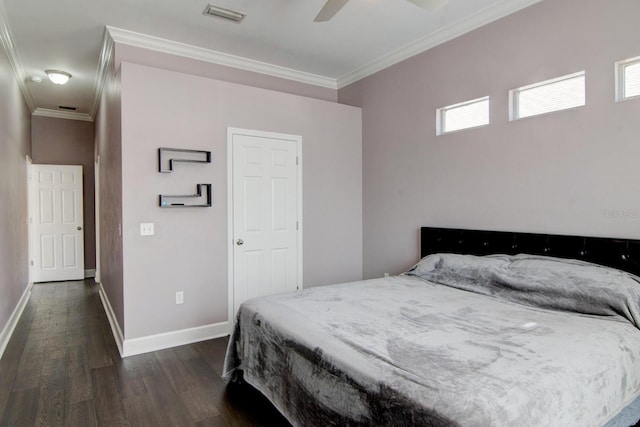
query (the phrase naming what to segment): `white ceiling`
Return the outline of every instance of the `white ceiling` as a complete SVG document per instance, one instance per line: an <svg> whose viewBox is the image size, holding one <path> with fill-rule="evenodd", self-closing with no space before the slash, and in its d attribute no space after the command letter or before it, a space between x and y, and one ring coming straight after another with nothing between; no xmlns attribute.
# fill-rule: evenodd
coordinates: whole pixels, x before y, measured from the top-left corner
<svg viewBox="0 0 640 427"><path fill-rule="evenodd" d="M207 0L0 0L0 37L7 48L31 109L37 113L54 115L60 105L78 107L77 113L69 118L92 119L98 89L99 63L105 27L109 26L185 44L217 53L229 54L272 65L295 79L337 88L424 50L541 0L450 0L440 11L428 12L404 0L352 0L328 23L314 23L313 19L324 4L324 0L208 0L212 4L247 13L241 25L202 15ZM74 76L66 86L55 86L44 78L44 69L61 69L69 72ZM42 83L32 83L29 76L43 76Z"/></svg>

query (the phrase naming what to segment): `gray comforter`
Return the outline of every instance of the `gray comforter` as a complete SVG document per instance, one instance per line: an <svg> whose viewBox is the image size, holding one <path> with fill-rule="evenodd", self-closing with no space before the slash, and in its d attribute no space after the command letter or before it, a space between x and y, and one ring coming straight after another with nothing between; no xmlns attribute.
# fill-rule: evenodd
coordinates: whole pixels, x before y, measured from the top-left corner
<svg viewBox="0 0 640 427"><path fill-rule="evenodd" d="M556 426L602 426L640 394L640 285L635 277L618 271L580 262L528 256L469 257L441 254L427 257L402 276L314 288L294 293L258 298L244 303L239 310L225 361L224 376L227 380L240 376L263 393L295 425Z"/></svg>

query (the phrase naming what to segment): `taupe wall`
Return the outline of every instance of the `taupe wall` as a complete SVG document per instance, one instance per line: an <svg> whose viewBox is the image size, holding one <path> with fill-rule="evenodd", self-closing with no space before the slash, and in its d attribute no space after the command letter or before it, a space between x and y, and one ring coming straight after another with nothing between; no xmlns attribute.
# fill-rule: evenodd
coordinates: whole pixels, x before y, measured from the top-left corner
<svg viewBox="0 0 640 427"><path fill-rule="evenodd" d="M99 219L100 263L99 267L100 281L112 307L118 323L123 333L125 327L123 285L123 255L121 230L122 212L122 177L121 132L120 81L112 60L108 68L104 87L95 121L95 143L96 155L99 159L100 166L99 175L99 190L100 206Z"/></svg>
<svg viewBox="0 0 640 427"><path fill-rule="evenodd" d="M418 258L418 229L421 225L640 238L640 174L637 164L640 154L640 100L614 102L614 61L640 55L639 1L633 0L606 2L595 0L546 0L357 82L339 92L339 101L363 107L363 167L364 277L401 272ZM587 107L512 122L508 121L508 90L513 88L586 69ZM491 99L491 126L435 137L435 108L488 95Z"/></svg>
<svg viewBox="0 0 640 427"><path fill-rule="evenodd" d="M94 123L90 122L37 116L33 116L31 124L31 147L33 164L48 164L79 165L83 166L84 225L84 259L85 269L95 269L95 204L94 197L95 193L94 174Z"/></svg>
<svg viewBox="0 0 640 427"><path fill-rule="evenodd" d="M0 170L2 174L0 183L0 336L28 283L28 240L27 217L27 181L26 156L30 154L30 113L26 105L4 50L0 44Z"/></svg>
<svg viewBox="0 0 640 427"><path fill-rule="evenodd" d="M159 52L121 44L117 44L115 60L117 65L123 60L142 65L146 65L184 73L226 81L254 87L275 90L280 92L293 94L336 102L338 94L337 90L298 82L268 75L201 61L184 57L169 55Z"/></svg>
<svg viewBox="0 0 640 427"><path fill-rule="evenodd" d="M335 103L124 62L121 66L122 92L122 139L124 298L127 339L226 321L228 316L227 169L227 126L301 135L303 163L304 286L311 286L360 279L362 275L361 170L361 109ZM157 147L200 149L212 151L212 164L185 167L173 174L157 173ZM162 209L157 206L158 193L192 193L196 182L213 183L213 208ZM139 236L140 222L155 222L155 236L146 237ZM175 291L184 291L184 305L175 305Z"/></svg>

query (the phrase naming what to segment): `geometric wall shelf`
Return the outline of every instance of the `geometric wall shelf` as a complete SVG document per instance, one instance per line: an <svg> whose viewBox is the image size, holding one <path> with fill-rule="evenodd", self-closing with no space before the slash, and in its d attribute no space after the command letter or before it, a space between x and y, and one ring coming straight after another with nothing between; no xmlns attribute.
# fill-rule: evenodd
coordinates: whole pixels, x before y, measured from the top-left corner
<svg viewBox="0 0 640 427"><path fill-rule="evenodd" d="M171 173L174 168L174 164L178 162L185 163L211 163L211 152L209 151L184 149L164 148L158 148L158 171L164 173Z"/></svg>
<svg viewBox="0 0 640 427"><path fill-rule="evenodd" d="M163 208L173 208L196 207L212 207L212 184L197 184L196 189L196 194L188 195L159 195L159 206Z"/></svg>

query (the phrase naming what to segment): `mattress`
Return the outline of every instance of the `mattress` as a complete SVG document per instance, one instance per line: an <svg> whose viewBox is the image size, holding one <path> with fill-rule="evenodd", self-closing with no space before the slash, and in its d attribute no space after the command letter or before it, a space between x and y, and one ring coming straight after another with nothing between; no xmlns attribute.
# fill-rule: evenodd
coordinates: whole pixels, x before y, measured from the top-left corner
<svg viewBox="0 0 640 427"><path fill-rule="evenodd" d="M604 291L580 285L576 307L567 302L564 293L545 295L539 306L531 295L547 276L558 280L557 271L545 272L532 282L518 285L522 271L512 273L499 262L515 263L512 259L498 259L500 277L475 271L475 260L470 271L455 263L462 276L452 278L429 261L406 275L308 289L295 293L262 297L248 301L240 307L225 361L224 379L242 379L261 391L293 425L557 426L577 426L628 425L639 420L638 399L640 392L640 331L633 321L635 307L620 308L607 299L622 292L617 286L606 292L600 307L589 292L599 295ZM493 290L491 280L498 280L501 289L509 288L513 295ZM561 284L552 283L553 289L571 287L566 277L560 277ZM465 277L472 278L473 286L465 284ZM450 278L456 285L446 284Z"/></svg>

